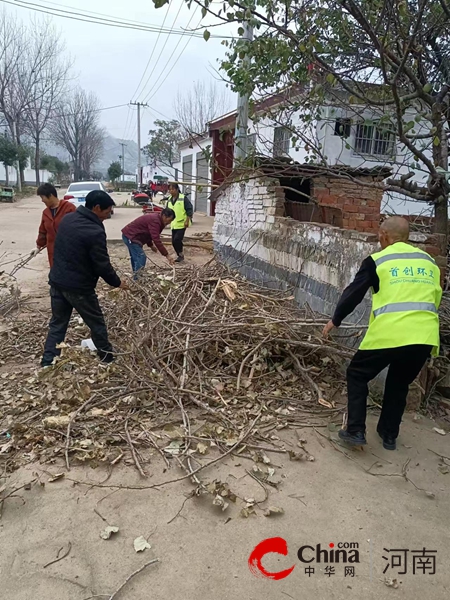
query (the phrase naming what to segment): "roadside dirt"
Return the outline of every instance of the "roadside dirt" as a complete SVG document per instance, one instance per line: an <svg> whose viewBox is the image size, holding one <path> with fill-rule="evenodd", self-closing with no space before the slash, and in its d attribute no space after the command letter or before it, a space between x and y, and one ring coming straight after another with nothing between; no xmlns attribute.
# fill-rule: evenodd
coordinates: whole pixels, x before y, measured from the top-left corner
<svg viewBox="0 0 450 600"><path fill-rule="evenodd" d="M99 463L74 465L68 473L61 458L50 459L44 464L34 463L0 479L0 497L10 496L2 503L0 523L0 584L3 597L13 600L82 600L94 597L110 598L131 574L153 559L160 559L129 580L115 600L191 600L273 600L314 598L344 600L350 596L381 600L420 598L439 600L449 597L447 521L450 502L450 459L449 434L442 436L433 430L436 422L410 414L405 417L397 452L384 451L375 432L376 414L368 415L368 446L362 451L351 451L339 445L335 428L324 421L323 426L276 430L277 444L287 452L266 452L280 481L278 488L270 487L270 506L284 509L284 514L265 517L257 505L265 498L265 488L248 474L256 463L248 457L231 455L204 470L210 480L226 481L241 499L252 499L256 514L243 518L233 501L225 511L201 497L190 497L193 487L189 480L167 483L184 475L175 458L167 458L169 467L157 451L142 452L148 477L140 477L129 454L110 469ZM345 576L345 564L301 563L296 556L300 546L329 548L330 543L358 543L360 562L355 564L354 576ZM46 258L40 255L20 285L31 300L26 308L44 323L49 314ZM289 555L268 554L261 564L274 573L294 566L291 575L278 581L252 575L248 566L249 553L262 539L280 537L286 540ZM436 574L413 572L414 552L424 549L436 552ZM382 556L390 556L394 548L407 550L408 572L400 575ZM117 243L111 245L111 256L121 273L131 272L125 246ZM207 249L186 248L187 263L202 264L211 258ZM314 461L290 461L287 450L298 450L300 438ZM38 363L22 363L19 355L14 366L20 366L23 379L32 375ZM152 546L137 554L132 544L142 535ZM120 529L106 541L99 534L109 525ZM212 447L202 463L218 456ZM150 260L163 265L163 259L149 252ZM0 439L0 454L8 440L5 433ZM12 364L1 367L0 373L9 373ZM42 342L46 332L42 326Z"/></svg>

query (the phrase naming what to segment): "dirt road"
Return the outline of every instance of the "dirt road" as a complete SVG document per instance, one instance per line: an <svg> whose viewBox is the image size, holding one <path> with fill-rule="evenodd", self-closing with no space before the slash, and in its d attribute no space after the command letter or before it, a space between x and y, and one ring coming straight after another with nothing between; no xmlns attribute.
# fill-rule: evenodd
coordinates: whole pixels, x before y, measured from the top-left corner
<svg viewBox="0 0 450 600"><path fill-rule="evenodd" d="M21 488L3 503L0 524L0 596L13 600L81 600L94 597L109 598L130 575L152 559L160 559L130 580L114 600L281 600L292 599L345 600L352 598L371 600L413 599L442 600L449 597L450 579L448 572L448 508L450 504L450 457L449 434L442 436L433 430L437 423L411 414L404 419L397 452L384 451L375 432L376 416L368 416L368 445L364 451L352 451L335 444L336 432L325 427L273 430L278 446L296 451L300 436L314 460L291 461L287 452L266 452L280 481L278 488L271 488L269 505L284 509L284 515L265 517L258 508L257 515L244 518L239 513L245 499L261 502L265 496L264 486L249 475L255 463L247 457L231 455L202 472L208 480L226 481L240 499L224 512L207 497L189 497L193 487L189 481L165 484L183 475L175 459L169 459L170 468L155 450L148 458L146 479L139 476L130 458L108 471L103 464L80 465L67 472L60 458L20 469L7 478L0 476L0 497L38 478L29 490ZM27 252L33 247L41 208L35 199L12 206L0 206L0 238L9 252ZM287 577L277 580L253 575L247 561L254 547L266 538L284 538L289 554L267 554L261 565L273 573L295 566ZM25 289L47 301L46 259L40 256L22 280ZM346 564L316 561L316 546L323 550L357 544L359 562ZM140 212L120 207L112 220L106 223L109 236L118 236L122 225ZM113 261L123 270L129 268L125 248L118 244L111 249ZM137 554L132 544L140 535L149 541L151 548ZM100 533L108 524L120 528L109 540L101 539ZM396 566L395 556L407 559L407 569ZM6 452L7 437L0 437L0 453ZM207 260L207 254L192 254L190 260ZM308 563L298 560L297 551L305 545L303 557ZM64 477L50 483L51 475L65 473ZM354 572L345 572L346 565L355 567ZM213 448L205 461L215 457ZM30 376L24 368L23 380ZM432 574L433 558L437 566ZM161 484L149 490L144 487Z"/></svg>
<svg viewBox="0 0 450 600"><path fill-rule="evenodd" d="M8 252L8 260L16 260L28 254L35 246L42 211L45 207L38 196L22 200L13 204L0 203L0 257L4 252ZM117 205L114 216L104 222L109 242L121 241L121 230L128 223L142 214L141 208L136 206L130 207L122 207L129 196L123 193L112 194ZM26 268L20 270L17 275L18 280L23 286L24 291L27 292L34 288L33 282L46 283L48 264L45 251L30 262ZM189 236L211 232L213 219L197 212L194 217L194 224L189 230ZM167 237L171 234L169 227L164 233ZM60 197L65 194L62 190Z"/></svg>

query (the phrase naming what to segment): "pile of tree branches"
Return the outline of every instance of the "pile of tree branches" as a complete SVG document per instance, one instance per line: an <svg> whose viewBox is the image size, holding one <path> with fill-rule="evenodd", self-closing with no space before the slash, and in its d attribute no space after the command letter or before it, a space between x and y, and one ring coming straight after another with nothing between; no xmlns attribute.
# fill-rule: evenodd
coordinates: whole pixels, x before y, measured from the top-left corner
<svg viewBox="0 0 450 600"><path fill-rule="evenodd" d="M148 470L149 453L156 450L167 461L175 461L196 484L196 489L217 494L216 486L206 482L197 475L199 458L206 453L218 453L213 462L232 453L254 454L271 448L287 453L273 433L284 427L319 426L331 421L341 422L343 380L340 365L350 351L333 342L324 342L319 334L325 320L307 310L299 310L288 294L257 287L212 261L200 269L158 270L147 274L126 294L121 290L104 291L101 298L117 355L114 365L102 366L89 350L79 348L88 331L79 318L75 316L60 358L54 366L35 373L17 375L13 367L2 377L0 435L0 454L10 470L29 460L54 461L57 456L64 458L68 469L75 461L98 460L113 465L124 457L131 461L144 478ZM33 317L33 324L20 320L10 321L10 329L2 332L3 361L13 363L19 353L24 361L38 361L45 332L45 322ZM271 475L263 458L258 476L266 478L270 486ZM308 453L293 449L292 460L308 459Z"/></svg>

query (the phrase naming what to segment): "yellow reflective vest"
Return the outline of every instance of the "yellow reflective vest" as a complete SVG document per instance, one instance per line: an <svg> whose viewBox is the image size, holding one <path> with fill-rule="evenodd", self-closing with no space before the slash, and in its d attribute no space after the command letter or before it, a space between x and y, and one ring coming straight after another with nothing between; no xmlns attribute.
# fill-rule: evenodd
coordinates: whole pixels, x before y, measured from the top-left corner
<svg viewBox="0 0 450 600"><path fill-rule="evenodd" d="M375 294L372 289L372 307L368 330L360 346L361 351L397 347L418 344L434 346L433 355L437 355L439 348L439 327L438 310L442 294L440 283L440 271L433 258L425 252L406 243L398 242L372 255L379 280L379 291Z"/></svg>
<svg viewBox="0 0 450 600"><path fill-rule="evenodd" d="M171 224L171 229L185 229L185 223L188 218L185 208L184 199L184 194L179 194L178 199L174 202L173 198L168 199L167 207L175 211L175 218Z"/></svg>

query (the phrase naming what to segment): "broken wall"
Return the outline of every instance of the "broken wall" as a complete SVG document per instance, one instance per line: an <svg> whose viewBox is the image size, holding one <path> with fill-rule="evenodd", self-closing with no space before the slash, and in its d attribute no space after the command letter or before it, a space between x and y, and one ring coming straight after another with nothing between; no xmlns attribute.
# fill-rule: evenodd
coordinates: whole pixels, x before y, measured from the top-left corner
<svg viewBox="0 0 450 600"><path fill-rule="evenodd" d="M281 289L291 289L299 306L308 303L313 310L326 314L332 313L342 291L354 277L362 261L378 247L376 234L346 230L320 223L301 222L284 217L284 190L276 186L278 180L268 179L231 184L218 192L213 237L215 249L221 259L247 277L264 285ZM367 298L347 321L366 325L370 309L370 302Z"/></svg>

